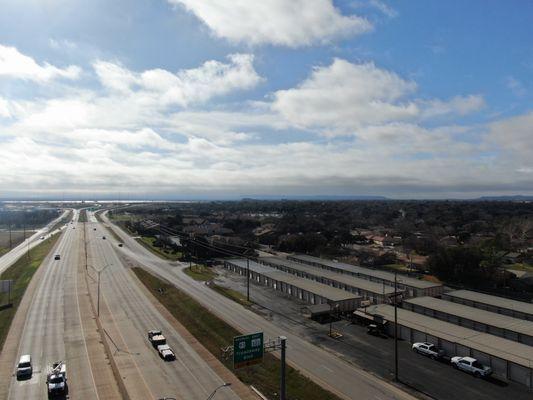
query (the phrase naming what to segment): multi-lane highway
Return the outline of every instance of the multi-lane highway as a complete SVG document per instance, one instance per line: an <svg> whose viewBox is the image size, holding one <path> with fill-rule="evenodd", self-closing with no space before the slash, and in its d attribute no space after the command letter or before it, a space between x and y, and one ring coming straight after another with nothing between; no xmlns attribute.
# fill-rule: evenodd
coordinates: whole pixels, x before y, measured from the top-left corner
<svg viewBox="0 0 533 400"><path fill-rule="evenodd" d="M28 251L29 251L42 242L41 236L46 239L56 232L51 232L50 229L68 214L69 210L65 210L62 215L57 218L48 224L44 227L40 229L31 236L27 238L21 243L7 253L0 257L0 274L3 272L13 264L23 255Z"/></svg>
<svg viewBox="0 0 533 400"><path fill-rule="evenodd" d="M352 399L356 398L382 400L399 399L413 399L413 397L400 389L377 378L342 360L338 357L304 340L297 335L283 330L270 322L210 289L204 285L193 280L180 271L180 267L157 257L124 232L110 223L104 214L104 221L113 228L124 243L124 247L119 250L127 257L139 263L146 269L164 278L193 297L227 322L244 332L264 331L266 337L274 338L281 335L288 336L288 360L303 373L325 387L346 399Z"/></svg>
<svg viewBox="0 0 533 400"><path fill-rule="evenodd" d="M69 224L51 253L45 259L40 268L41 275L24 322L17 351L17 361L21 354L31 354L34 371L31 379L19 381L13 376L9 389L8 399L43 399L48 397L45 382L47 370L52 363L61 360L66 362L70 399L101 399L100 393L105 393L107 398L118 398L118 392L108 385L98 387L95 381L92 364L89 355L88 337L91 337L89 318L83 318L80 303L79 275L80 253L83 249L80 233L82 224ZM93 337L90 348L103 353L103 347L99 348ZM54 254L60 254L61 260L55 260ZM105 363L100 362L99 368L105 368ZM73 217L75 221L79 215L76 211ZM108 374L112 377L112 373L109 368ZM96 358L93 362L99 362Z"/></svg>
<svg viewBox="0 0 533 400"><path fill-rule="evenodd" d="M100 319L107 338L113 351L113 358L119 370L130 399L154 399L167 396L178 399L205 400L215 388L224 382L160 313L135 281L132 273L123 265L116 252L116 241L111 238L108 231L98 223L88 222L87 226L88 254L88 270L91 277L91 294L96 300L98 279L96 271L100 270ZM163 361L147 339L147 332L153 329L160 329L166 337L168 343L176 353L176 360L171 362ZM217 392L217 399L234 400L239 398L230 387ZM89 221L94 221L92 214L89 214Z"/></svg>

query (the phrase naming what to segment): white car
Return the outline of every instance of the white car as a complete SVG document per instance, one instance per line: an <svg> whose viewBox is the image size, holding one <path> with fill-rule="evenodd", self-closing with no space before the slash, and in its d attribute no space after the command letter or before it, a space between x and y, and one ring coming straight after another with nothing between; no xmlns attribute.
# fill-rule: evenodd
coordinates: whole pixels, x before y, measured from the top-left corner
<svg viewBox="0 0 533 400"><path fill-rule="evenodd" d="M433 344L426 342L421 342L417 343L412 344L412 350L420 354L425 355L432 358L432 359L436 359L440 358L444 356L444 351Z"/></svg>
<svg viewBox="0 0 533 400"><path fill-rule="evenodd" d="M470 373L477 377L489 377L492 373L492 369L488 366L483 365L479 361L474 358L470 357L463 357L457 356L451 358L451 363L454 368L462 370Z"/></svg>
<svg viewBox="0 0 533 400"><path fill-rule="evenodd" d="M157 349L161 358L167 361L175 360L175 354L171 348L166 344L162 345L157 346Z"/></svg>

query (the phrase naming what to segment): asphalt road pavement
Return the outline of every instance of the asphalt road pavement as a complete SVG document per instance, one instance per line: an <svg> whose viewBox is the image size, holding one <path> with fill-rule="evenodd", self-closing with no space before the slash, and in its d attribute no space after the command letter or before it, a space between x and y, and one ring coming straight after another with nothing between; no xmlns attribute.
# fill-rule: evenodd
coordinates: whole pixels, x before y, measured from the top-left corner
<svg viewBox="0 0 533 400"><path fill-rule="evenodd" d="M100 279L100 319L113 351L113 357L119 369L130 398L146 400L169 396L177 399L196 400L205 400L216 387L225 382L214 372L204 359L199 356L154 306L135 282L131 271L123 265L116 252L117 248L116 243L100 223L87 223L88 259L92 299L97 297L98 276L95 270L101 270ZM176 353L176 361L164 362L147 339L147 332L153 329L161 329L169 345ZM229 387L218 391L216 398L222 400L234 400L239 398Z"/></svg>
<svg viewBox="0 0 533 400"><path fill-rule="evenodd" d="M379 400L404 399L413 399L414 397L399 388L372 375L344 361L338 357L308 342L297 335L287 332L256 314L208 288L205 284L195 281L179 271L179 263L173 263L160 259L149 251L120 229L115 227L115 231L121 238L125 246L117 249L127 257L139 263L146 269L162 277L193 297L221 318L243 332L250 332L263 331L266 338L275 338L281 335L287 336L288 340L287 360L304 374L341 397L352 400L357 398ZM104 217L107 225L111 223Z"/></svg>

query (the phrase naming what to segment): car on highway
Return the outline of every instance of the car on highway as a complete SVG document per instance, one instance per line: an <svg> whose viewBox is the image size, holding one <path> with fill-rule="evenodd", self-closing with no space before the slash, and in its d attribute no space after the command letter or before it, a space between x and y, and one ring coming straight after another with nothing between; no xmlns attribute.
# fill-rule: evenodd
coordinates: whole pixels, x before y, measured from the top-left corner
<svg viewBox="0 0 533 400"><path fill-rule="evenodd" d="M31 355L22 355L19 360L19 362L17 366L16 375L17 379L31 378L33 370L32 368Z"/></svg>
<svg viewBox="0 0 533 400"><path fill-rule="evenodd" d="M157 348L159 354L162 359L166 361L171 361L176 359L175 354L171 348L166 344L162 345L158 345Z"/></svg>
<svg viewBox="0 0 533 400"><path fill-rule="evenodd" d="M470 357L464 357L456 356L451 358L451 363L454 368L468 372L472 374L476 377L489 377L492 373L492 369L488 366L481 364L477 359Z"/></svg>
<svg viewBox="0 0 533 400"><path fill-rule="evenodd" d="M102 236L102 239L105 240L107 238L104 236Z"/></svg>
<svg viewBox="0 0 533 400"><path fill-rule="evenodd" d="M54 257L55 260L60 260L60 255L58 254L57 253Z"/></svg>
<svg viewBox="0 0 533 400"><path fill-rule="evenodd" d="M425 342L417 342L419 343L414 343L412 346L412 350L420 354L425 355L433 359L438 359L443 357L444 355L444 350L438 348L438 347L431 343Z"/></svg>
<svg viewBox="0 0 533 400"><path fill-rule="evenodd" d="M118 243L118 247L123 247L123 244L122 243Z"/></svg>
<svg viewBox="0 0 533 400"><path fill-rule="evenodd" d="M41 235L40 240L44 240L45 238L46 237L42 236Z"/></svg>
<svg viewBox="0 0 533 400"><path fill-rule="evenodd" d="M94 231L96 231L96 228L93 228Z"/></svg>

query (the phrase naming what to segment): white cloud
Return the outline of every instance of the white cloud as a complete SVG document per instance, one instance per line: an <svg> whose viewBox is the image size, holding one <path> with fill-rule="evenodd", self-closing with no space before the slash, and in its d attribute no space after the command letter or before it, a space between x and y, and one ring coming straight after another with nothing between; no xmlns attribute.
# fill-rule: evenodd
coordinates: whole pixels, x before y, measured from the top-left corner
<svg viewBox="0 0 533 400"><path fill-rule="evenodd" d="M377 9L385 15L390 18L394 18L398 16L398 12L394 9L384 2L380 0L370 0L369 5Z"/></svg>
<svg viewBox="0 0 533 400"><path fill-rule="evenodd" d="M204 102L215 96L223 95L235 90L241 90L253 88L262 80L253 67L254 56L249 54L235 54L228 56L229 64L213 60L208 61L197 68L178 71L176 74L162 69L153 69L139 73L133 72L116 63L100 61L94 63L95 70L102 84L109 89L127 94L135 94L139 96L144 96L146 101L153 100L165 105L176 104L186 107L191 104Z"/></svg>
<svg viewBox="0 0 533 400"><path fill-rule="evenodd" d="M458 115L462 116L481 110L485 105L485 101L482 95L470 95L466 96L456 96L447 101L436 99L425 102L421 102L421 106L423 109L423 118L432 118L447 115Z"/></svg>
<svg viewBox="0 0 533 400"><path fill-rule="evenodd" d="M295 88L275 92L272 108L296 126L303 128L316 128L325 129L331 134L345 134L366 125L384 123L391 121L399 121L412 118L418 115L419 111L417 105L412 102L401 102L402 98L413 92L417 88L414 82L404 80L394 73L377 68L373 63L359 64L353 64L343 59L335 59L330 66L315 68L310 77Z"/></svg>
<svg viewBox="0 0 533 400"><path fill-rule="evenodd" d="M8 107L8 101L0 97L0 117L9 118L11 115L11 113Z"/></svg>
<svg viewBox="0 0 533 400"><path fill-rule="evenodd" d="M172 4L181 5L191 12L209 27L214 35L235 42L242 42L254 45L269 44L293 47L306 46L316 43L324 43L338 37L344 37L363 33L372 29L371 23L365 19L355 15L346 16L341 14L334 6L332 0L269 0L261 1L239 0L167 0Z"/></svg>
<svg viewBox="0 0 533 400"><path fill-rule="evenodd" d="M76 79L81 75L81 68L72 65L62 69L48 63L44 63L43 65L39 65L34 59L19 52L15 47L11 47L0 45L0 77L7 77L34 81L42 83L50 81L57 78Z"/></svg>

